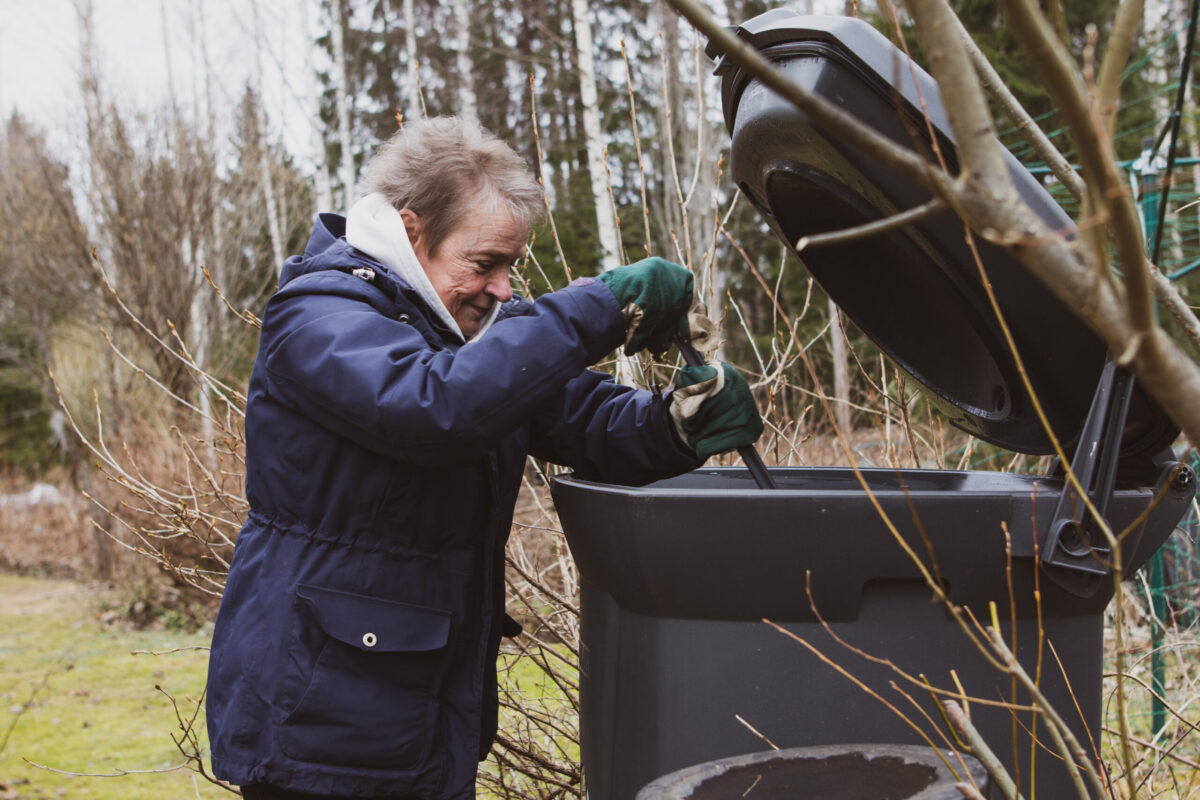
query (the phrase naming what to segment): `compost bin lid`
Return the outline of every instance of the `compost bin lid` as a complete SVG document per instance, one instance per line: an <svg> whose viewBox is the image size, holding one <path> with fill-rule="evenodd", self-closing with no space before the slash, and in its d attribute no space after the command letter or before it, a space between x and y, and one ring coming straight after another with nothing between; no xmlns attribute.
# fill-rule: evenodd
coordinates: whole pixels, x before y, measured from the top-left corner
<svg viewBox="0 0 1200 800"><path fill-rule="evenodd" d="M954 425L1006 449L1038 455L1053 450L985 290L981 270L990 283L1025 370L1052 428L1065 447L1077 440L1106 360L1106 345L1005 250L975 237L978 261L966 241L962 223L947 210L908 225L846 243L809 248L798 254L812 275L856 326L927 389L931 400ZM925 191L842 139L813 125L807 116L728 61L711 42L707 53L718 60L724 115L732 137L731 174L743 193L792 252L802 237L850 228L918 206L931 198ZM951 173L958 172L954 144L935 81L869 24L855 18L808 16L778 8L733 29L804 88L832 102L898 143L930 153L931 127ZM1145 393L1135 390L1122 441L1122 457L1156 453L1171 443L1179 431ZM1074 225L1036 178L1006 151L1011 176L1021 197L1052 229L1072 233Z"/></svg>

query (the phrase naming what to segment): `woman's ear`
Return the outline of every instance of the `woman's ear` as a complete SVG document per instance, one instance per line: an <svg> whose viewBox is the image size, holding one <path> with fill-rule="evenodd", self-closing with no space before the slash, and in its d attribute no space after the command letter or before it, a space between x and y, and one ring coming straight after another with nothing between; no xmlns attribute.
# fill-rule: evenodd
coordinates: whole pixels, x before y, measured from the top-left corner
<svg viewBox="0 0 1200 800"><path fill-rule="evenodd" d="M404 222L407 235L411 244L415 250L421 237L423 232L423 228L421 220L415 212L408 208L404 208L399 211L399 213Z"/></svg>

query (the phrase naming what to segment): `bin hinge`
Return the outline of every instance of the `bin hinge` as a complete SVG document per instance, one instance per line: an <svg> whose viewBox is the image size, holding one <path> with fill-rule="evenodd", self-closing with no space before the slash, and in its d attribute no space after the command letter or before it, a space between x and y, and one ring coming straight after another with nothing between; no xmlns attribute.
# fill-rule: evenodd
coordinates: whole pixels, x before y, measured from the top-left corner
<svg viewBox="0 0 1200 800"><path fill-rule="evenodd" d="M705 50L706 55L716 63L712 75L721 76L738 68L737 62L728 60L728 54L721 48L717 42L710 40ZM743 27L739 25L726 26L726 30L745 42L752 43L751 34Z"/></svg>
<svg viewBox="0 0 1200 800"><path fill-rule="evenodd" d="M1121 442L1135 380L1129 371L1117 366L1110 355L1105 365L1071 464L1071 470L1101 519L1106 521L1119 461ZM1086 507L1075 484L1065 481L1054 513L1050 521L1041 551L1041 564L1051 578L1065 589L1081 597L1092 596L1098 589L1104 576L1111 574L1111 550L1095 518Z"/></svg>

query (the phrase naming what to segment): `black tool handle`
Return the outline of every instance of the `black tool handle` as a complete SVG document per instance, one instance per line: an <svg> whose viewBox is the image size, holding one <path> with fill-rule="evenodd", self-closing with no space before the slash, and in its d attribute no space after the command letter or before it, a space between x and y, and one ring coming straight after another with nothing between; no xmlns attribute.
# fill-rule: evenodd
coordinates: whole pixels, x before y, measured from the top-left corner
<svg viewBox="0 0 1200 800"><path fill-rule="evenodd" d="M778 488L753 445L747 445L736 448L749 472L760 489L774 489ZM690 366L704 366L707 362L688 341L677 335L674 340L686 364Z"/></svg>

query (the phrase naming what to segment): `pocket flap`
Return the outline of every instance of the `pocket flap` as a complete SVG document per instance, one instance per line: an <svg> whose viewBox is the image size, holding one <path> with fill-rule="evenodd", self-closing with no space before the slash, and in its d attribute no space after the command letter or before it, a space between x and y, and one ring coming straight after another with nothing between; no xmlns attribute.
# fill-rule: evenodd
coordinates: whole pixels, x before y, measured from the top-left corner
<svg viewBox="0 0 1200 800"><path fill-rule="evenodd" d="M439 649L447 644L450 625L450 612L310 585L297 586L297 596L309 609L324 632L333 638L367 652L419 652Z"/></svg>

